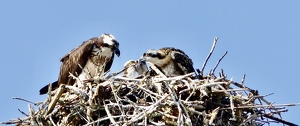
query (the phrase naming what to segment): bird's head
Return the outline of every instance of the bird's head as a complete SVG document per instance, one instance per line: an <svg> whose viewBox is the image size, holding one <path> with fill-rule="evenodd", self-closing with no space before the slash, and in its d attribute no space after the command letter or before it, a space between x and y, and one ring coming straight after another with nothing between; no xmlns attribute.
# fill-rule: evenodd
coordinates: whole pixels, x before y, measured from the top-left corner
<svg viewBox="0 0 300 126"><path fill-rule="evenodd" d="M146 66L146 62L147 61L140 59L136 61L138 66Z"/></svg>
<svg viewBox="0 0 300 126"><path fill-rule="evenodd" d="M157 65L161 64L163 58L160 52L157 51L153 49L148 50L145 54L144 52L143 56L140 58L141 60L142 61L150 62Z"/></svg>
<svg viewBox="0 0 300 126"><path fill-rule="evenodd" d="M114 38L114 36L110 34L104 33L104 35L103 33L101 37L103 40L103 47L105 47L111 49L111 51L113 51L119 58L120 54L119 45L118 41Z"/></svg>
<svg viewBox="0 0 300 126"><path fill-rule="evenodd" d="M124 65L124 68L128 68L128 67L136 65L136 61L132 60L127 61Z"/></svg>
<svg viewBox="0 0 300 126"><path fill-rule="evenodd" d="M145 60L140 60L142 59L136 61L136 70L138 73L138 75L142 75L146 73L148 70L148 68Z"/></svg>
<svg viewBox="0 0 300 126"><path fill-rule="evenodd" d="M136 76L136 61L132 60L127 61L124 65L124 70L123 68L124 72L124 76L128 78L135 78Z"/></svg>

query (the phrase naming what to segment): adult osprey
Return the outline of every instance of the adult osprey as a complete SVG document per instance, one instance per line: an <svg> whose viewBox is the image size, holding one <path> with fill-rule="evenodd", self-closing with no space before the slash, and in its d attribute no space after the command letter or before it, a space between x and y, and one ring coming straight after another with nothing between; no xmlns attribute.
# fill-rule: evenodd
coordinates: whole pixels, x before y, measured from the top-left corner
<svg viewBox="0 0 300 126"><path fill-rule="evenodd" d="M112 34L103 34L99 37L95 37L83 42L82 44L69 52L68 54L61 58L62 66L61 64L58 80L52 83L52 88L53 90L60 86L58 85L60 84L73 85L76 81L73 78L69 77L70 73L79 78L80 81L76 82L78 85L82 83L82 81L89 79L93 79L93 77L101 75L105 72L109 70L113 62L114 56L115 53L118 57L120 56L119 45L119 44ZM48 92L48 86L50 85L47 85L41 89L40 90L40 94L44 94Z"/></svg>
<svg viewBox="0 0 300 126"><path fill-rule="evenodd" d="M194 72L193 63L192 61L182 50L170 47L165 47L158 50L152 50L154 49L148 50L145 54L144 52L143 56L140 58L148 62L151 62L167 76L174 76L187 74L193 72Z"/></svg>

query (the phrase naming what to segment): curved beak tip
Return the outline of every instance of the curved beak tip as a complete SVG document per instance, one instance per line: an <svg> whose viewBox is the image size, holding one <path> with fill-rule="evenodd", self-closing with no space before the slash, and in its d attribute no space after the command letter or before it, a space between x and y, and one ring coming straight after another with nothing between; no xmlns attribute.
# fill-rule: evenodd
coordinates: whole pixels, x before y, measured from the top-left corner
<svg viewBox="0 0 300 126"><path fill-rule="evenodd" d="M120 55L120 51L121 50L117 49L114 51L117 56L119 57Z"/></svg>
<svg viewBox="0 0 300 126"><path fill-rule="evenodd" d="M146 60L142 57L137 61L140 62L146 62Z"/></svg>
<svg viewBox="0 0 300 126"><path fill-rule="evenodd" d="M146 60L144 59L139 59L138 62L140 64L146 64Z"/></svg>

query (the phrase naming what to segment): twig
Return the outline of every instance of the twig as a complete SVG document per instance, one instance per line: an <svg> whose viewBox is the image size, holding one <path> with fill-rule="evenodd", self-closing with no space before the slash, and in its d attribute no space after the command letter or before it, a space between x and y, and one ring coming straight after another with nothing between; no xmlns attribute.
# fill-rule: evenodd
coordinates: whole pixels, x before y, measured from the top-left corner
<svg viewBox="0 0 300 126"><path fill-rule="evenodd" d="M140 82L144 80L142 79L138 79L130 78L119 76L113 78L116 79L127 81L137 81Z"/></svg>
<svg viewBox="0 0 300 126"><path fill-rule="evenodd" d="M44 117L45 117L50 113L51 113L55 106L60 97L64 91L65 89L65 85L64 84L60 84L60 86L57 91L54 97L54 100L53 98L48 107L48 109L45 114Z"/></svg>
<svg viewBox="0 0 300 126"><path fill-rule="evenodd" d="M235 120L236 120L235 108L232 95L230 95L229 99L230 97L230 106L232 114L232 119Z"/></svg>
<svg viewBox="0 0 300 126"><path fill-rule="evenodd" d="M169 95L165 95L154 104L150 105L152 106L146 107L148 108L139 114L135 116L131 119L127 125L131 125L131 124L136 122L136 121L140 120L146 116L145 114L148 114L153 112L154 111L156 110L154 109L158 107L158 103L159 104L170 95L168 94Z"/></svg>
<svg viewBox="0 0 300 126"><path fill-rule="evenodd" d="M15 99L27 102L32 104L36 106L39 105L35 103L25 99L17 97L13 97L13 99Z"/></svg>
<svg viewBox="0 0 300 126"><path fill-rule="evenodd" d="M231 83L240 88L244 88L249 90L248 91L252 93L253 95L257 95L258 93L258 91L256 90L254 90L244 85L240 84L236 82L231 82Z"/></svg>
<svg viewBox="0 0 300 126"><path fill-rule="evenodd" d="M147 62L149 65L151 69L152 69L159 75L163 78L167 78L154 64L150 62Z"/></svg>
<svg viewBox="0 0 300 126"><path fill-rule="evenodd" d="M123 115L119 116L113 116L109 117L99 118L98 120L88 123L82 126L89 126L96 123L101 122L105 120L109 120L111 118L117 118L124 117L127 115Z"/></svg>
<svg viewBox="0 0 300 126"><path fill-rule="evenodd" d="M220 107L218 107L212 111L211 117L209 121L209 125L213 125L213 121L214 121L219 111Z"/></svg>
<svg viewBox="0 0 300 126"><path fill-rule="evenodd" d="M171 81L176 80L180 80L187 77L194 75L194 72L191 73L183 75L176 76L176 77L162 78L154 78L155 81L160 82L166 81L170 81L173 80Z"/></svg>
<svg viewBox="0 0 300 126"><path fill-rule="evenodd" d="M290 126L299 126L295 124L284 120L278 118L270 115L268 114L263 114L261 115L265 117L279 122Z"/></svg>
<svg viewBox="0 0 300 126"><path fill-rule="evenodd" d="M30 104L28 104L29 113L30 121L31 125L38 125L37 120L36 122L36 118L34 114L35 114L33 106L32 108Z"/></svg>
<svg viewBox="0 0 300 126"><path fill-rule="evenodd" d="M53 120L51 116L49 118L52 125L55 126L56 126L56 125Z"/></svg>
<svg viewBox="0 0 300 126"><path fill-rule="evenodd" d="M112 73L105 77L106 80L109 79L114 76L118 75L126 70L126 68L123 69L117 72L113 73Z"/></svg>
<svg viewBox="0 0 300 126"><path fill-rule="evenodd" d="M19 109L18 110L19 112L28 117L29 115Z"/></svg>
<svg viewBox="0 0 300 126"><path fill-rule="evenodd" d="M242 79L241 84L244 85L244 81L245 81L246 74L244 74Z"/></svg>
<svg viewBox="0 0 300 126"><path fill-rule="evenodd" d="M228 52L227 50L223 55L218 61L213 70L212 73L213 74L221 61L225 56Z"/></svg>
<svg viewBox="0 0 300 126"><path fill-rule="evenodd" d="M267 108L272 106L269 105L248 105L244 106L237 106L233 108L235 109L250 108ZM274 107L285 106L300 106L300 103L292 103L290 104L275 104L271 105ZM220 108L223 110L227 109L231 109L231 107L226 107L228 108Z"/></svg>
<svg viewBox="0 0 300 126"><path fill-rule="evenodd" d="M104 105L105 110L107 114L107 115L114 126L117 126L117 124L115 120L114 121L114 117L113 119L112 116L110 112L110 110L109 110L107 105Z"/></svg>
<svg viewBox="0 0 300 126"><path fill-rule="evenodd" d="M65 88L72 90L74 93L80 96L86 101L86 99L89 99L89 95L85 92L83 91L85 90L82 90L74 86L65 85Z"/></svg>
<svg viewBox="0 0 300 126"><path fill-rule="evenodd" d="M207 57L203 65L201 71L202 76L203 74L203 72L208 61L213 52L217 42L218 38L219 37L215 37L214 40L214 42L210 51L210 52Z"/></svg>
<svg viewBox="0 0 300 126"><path fill-rule="evenodd" d="M114 97L117 102L120 102L120 99L116 92L113 88L114 87L112 83L110 83L110 88L112 88L113 97ZM121 107L120 104L118 104L118 108L123 116L124 114L125 116L124 111Z"/></svg>

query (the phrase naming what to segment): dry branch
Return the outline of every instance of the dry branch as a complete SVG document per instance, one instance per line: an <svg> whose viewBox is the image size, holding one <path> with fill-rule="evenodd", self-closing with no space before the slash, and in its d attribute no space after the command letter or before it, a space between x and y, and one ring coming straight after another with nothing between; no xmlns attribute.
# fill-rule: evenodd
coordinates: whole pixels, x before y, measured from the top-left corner
<svg viewBox="0 0 300 126"><path fill-rule="evenodd" d="M203 75L203 72L207 63L213 52L215 47L218 40L218 37L215 37L214 40L214 42L210 51L210 52L207 57L202 67L201 71L201 75Z"/></svg>

